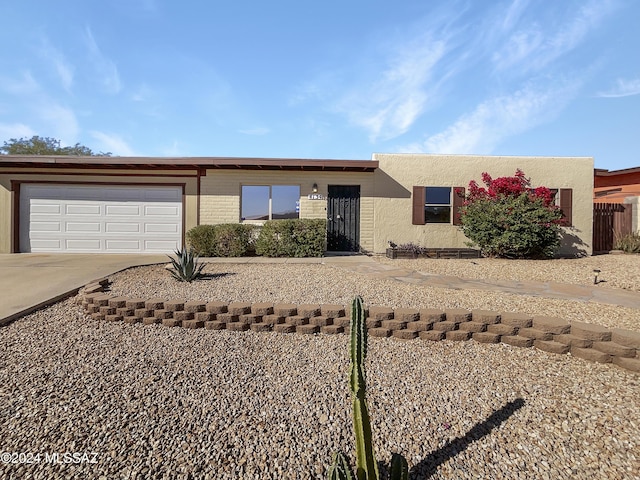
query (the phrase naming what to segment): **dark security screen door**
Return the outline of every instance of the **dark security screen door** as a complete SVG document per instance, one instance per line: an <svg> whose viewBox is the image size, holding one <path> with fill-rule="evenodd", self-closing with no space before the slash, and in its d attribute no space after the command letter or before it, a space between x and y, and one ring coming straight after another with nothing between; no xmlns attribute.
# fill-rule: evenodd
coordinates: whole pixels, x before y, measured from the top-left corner
<svg viewBox="0 0 640 480"><path fill-rule="evenodd" d="M360 250L359 238L360 190L360 186L328 185L328 192L327 217L327 251L345 251L356 252Z"/></svg>

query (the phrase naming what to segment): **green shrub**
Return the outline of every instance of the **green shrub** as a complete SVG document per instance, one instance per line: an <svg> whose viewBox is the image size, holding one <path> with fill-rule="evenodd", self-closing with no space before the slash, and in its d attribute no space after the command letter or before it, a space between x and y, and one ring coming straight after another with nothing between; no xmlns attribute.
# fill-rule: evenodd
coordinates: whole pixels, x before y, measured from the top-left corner
<svg viewBox="0 0 640 480"><path fill-rule="evenodd" d="M514 177L502 177L494 180L487 174L483 173L483 179L488 188L480 188L473 180L469 185L470 192L461 209L462 231L472 242L468 245L478 246L484 255L511 258L546 258L554 256L560 246L561 227L563 215L560 209L553 204L553 197L550 190L545 187L531 188L529 180L524 177L524 173L518 170Z"/></svg>
<svg viewBox="0 0 640 480"><path fill-rule="evenodd" d="M189 246L199 255L205 257L212 257L215 234L215 225L199 225L186 232L186 240Z"/></svg>
<svg viewBox="0 0 640 480"><path fill-rule="evenodd" d="M256 254L269 257L320 257L324 253L326 233L326 221L322 219L290 219L286 220L274 220L265 222L260 231L255 246Z"/></svg>
<svg viewBox="0 0 640 480"><path fill-rule="evenodd" d="M636 232L627 234L616 239L614 249L623 251L627 253L640 253L640 232Z"/></svg>
<svg viewBox="0 0 640 480"><path fill-rule="evenodd" d="M216 225L200 225L195 227L188 231L186 235L188 243L199 256L208 257L236 257L248 255L253 248L253 238L256 227L254 225L238 224L218 224Z"/></svg>

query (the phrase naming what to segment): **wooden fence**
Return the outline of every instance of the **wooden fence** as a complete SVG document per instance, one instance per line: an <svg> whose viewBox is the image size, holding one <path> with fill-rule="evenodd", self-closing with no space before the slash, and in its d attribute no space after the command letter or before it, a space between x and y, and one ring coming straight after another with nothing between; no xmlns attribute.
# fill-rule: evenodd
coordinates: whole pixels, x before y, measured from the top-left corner
<svg viewBox="0 0 640 480"><path fill-rule="evenodd" d="M623 204L611 203L593 203L593 253L598 253L607 252L613 250L615 241L618 237L632 232L632 206Z"/></svg>

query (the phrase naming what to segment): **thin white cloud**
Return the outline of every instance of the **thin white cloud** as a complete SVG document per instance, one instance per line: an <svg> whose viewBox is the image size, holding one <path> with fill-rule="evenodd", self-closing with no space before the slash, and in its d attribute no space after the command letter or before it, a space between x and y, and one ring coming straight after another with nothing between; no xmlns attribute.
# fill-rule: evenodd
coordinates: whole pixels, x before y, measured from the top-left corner
<svg viewBox="0 0 640 480"><path fill-rule="evenodd" d="M43 38L40 55L45 59L45 61L51 64L60 81L63 88L69 93L73 84L74 76L74 68L66 59L63 53L53 46L47 38Z"/></svg>
<svg viewBox="0 0 640 480"><path fill-rule="evenodd" d="M43 122L48 126L46 130L54 132L55 137L68 144L73 144L78 137L79 127L76 116L73 110L63 106L53 101L43 101L38 104L38 115Z"/></svg>
<svg viewBox="0 0 640 480"><path fill-rule="evenodd" d="M122 87L116 64L104 55L94 39L91 29L87 27L85 32L86 44L90 54L90 59L104 89L107 93L116 94L120 92Z"/></svg>
<svg viewBox="0 0 640 480"><path fill-rule="evenodd" d="M187 156L185 151L177 140L173 140L172 144L161 149L161 156L173 157L182 156Z"/></svg>
<svg viewBox="0 0 640 480"><path fill-rule="evenodd" d="M247 129L242 129L238 132L246 135L257 136L262 136L267 134L270 133L270 129L269 129L265 127L255 127L257 128Z"/></svg>
<svg viewBox="0 0 640 480"><path fill-rule="evenodd" d="M336 80L328 81L330 75L324 73L323 76L311 82L307 82L295 89L295 91L291 94L287 100L287 106L294 107L303 104L309 100L316 100L318 99L323 100L326 96L326 92L331 89L330 85L334 83Z"/></svg>
<svg viewBox="0 0 640 480"><path fill-rule="evenodd" d="M91 131L90 135L99 142L100 151L110 152L115 155L120 156L136 156L132 148L118 135L105 133L98 131Z"/></svg>
<svg viewBox="0 0 640 480"><path fill-rule="evenodd" d="M0 89L8 93L15 95L31 95L41 90L41 88L37 81L33 77L30 71L26 71L21 74L19 78L0 77Z"/></svg>
<svg viewBox="0 0 640 480"><path fill-rule="evenodd" d="M481 103L471 113L461 116L458 120L443 131L428 138L422 143L408 145L400 149L403 151L457 154L487 154L492 152L498 144L507 138L524 132L536 126L553 120L566 104L574 97L579 84L560 84L549 87L540 87L528 86L509 95L496 97Z"/></svg>
<svg viewBox="0 0 640 480"><path fill-rule="evenodd" d="M514 0L508 8L506 13L502 22L502 29L507 31L513 29L520 19L527 7L531 0Z"/></svg>
<svg viewBox="0 0 640 480"><path fill-rule="evenodd" d="M579 8L574 16L558 23L552 29L538 22L534 22L515 30L506 38L501 39L501 47L492 55L492 60L497 70L505 70L517 68L519 72L538 71L574 49L583 42L591 31L599 26L604 18L613 12L615 5L614 0L592 0ZM518 8L522 8L521 2L514 2ZM509 22L515 28L514 17Z"/></svg>
<svg viewBox="0 0 640 480"><path fill-rule="evenodd" d="M446 41L433 39L427 35L405 44L394 53L386 68L379 75L380 79L367 87L355 89L340 101L337 110L346 114L351 123L367 129L371 142L380 139L386 140L398 136L407 131L424 110L430 97L429 82L433 75L433 70L447 51Z"/></svg>
<svg viewBox="0 0 640 480"><path fill-rule="evenodd" d="M154 91L146 84L141 84L133 93L130 98L135 102L143 102L147 101L154 96Z"/></svg>
<svg viewBox="0 0 640 480"><path fill-rule="evenodd" d="M35 131L28 126L24 124L20 123L15 123L11 124L0 124L0 140L5 141L14 138L18 139L23 138L30 138L35 135L36 135Z"/></svg>
<svg viewBox="0 0 640 480"><path fill-rule="evenodd" d="M640 94L640 77L633 79L618 79L615 85L610 89L606 91L598 93L597 96L607 98L614 98L632 96Z"/></svg>
<svg viewBox="0 0 640 480"><path fill-rule="evenodd" d="M544 41L544 35L540 30L537 24L526 30L521 30L513 33L504 44L501 50L493 54L492 59L497 69L502 70L509 69L531 57L536 52L540 49Z"/></svg>

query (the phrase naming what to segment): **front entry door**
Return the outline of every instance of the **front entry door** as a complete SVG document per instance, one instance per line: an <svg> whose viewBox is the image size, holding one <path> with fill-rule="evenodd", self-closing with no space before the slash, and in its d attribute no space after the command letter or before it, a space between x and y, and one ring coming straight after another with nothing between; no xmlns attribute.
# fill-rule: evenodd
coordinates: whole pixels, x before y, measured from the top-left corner
<svg viewBox="0 0 640 480"><path fill-rule="evenodd" d="M358 252L360 249L359 239L360 213L360 186L328 185L328 192L327 217L327 251L339 251Z"/></svg>

